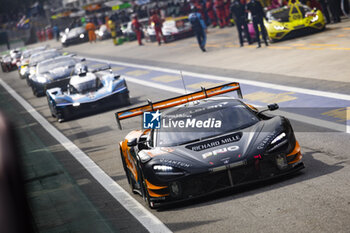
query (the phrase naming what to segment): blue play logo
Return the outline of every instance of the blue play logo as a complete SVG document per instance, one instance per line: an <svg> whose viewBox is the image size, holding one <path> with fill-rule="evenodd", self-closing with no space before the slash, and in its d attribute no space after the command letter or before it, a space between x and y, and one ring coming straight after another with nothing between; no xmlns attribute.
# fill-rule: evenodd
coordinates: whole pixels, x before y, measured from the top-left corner
<svg viewBox="0 0 350 233"><path fill-rule="evenodd" d="M159 129L161 126L161 112L160 114L158 109L156 112L144 112L143 115L143 128L148 129Z"/></svg>

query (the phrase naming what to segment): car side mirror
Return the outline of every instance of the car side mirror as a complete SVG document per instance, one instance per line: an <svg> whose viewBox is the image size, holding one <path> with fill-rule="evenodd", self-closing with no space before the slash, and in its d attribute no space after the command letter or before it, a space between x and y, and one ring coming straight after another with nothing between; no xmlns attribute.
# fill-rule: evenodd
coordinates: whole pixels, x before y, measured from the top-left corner
<svg viewBox="0 0 350 233"><path fill-rule="evenodd" d="M279 105L276 103L272 104L267 105L267 106L270 111L273 111L279 109Z"/></svg>
<svg viewBox="0 0 350 233"><path fill-rule="evenodd" d="M276 103L272 104L267 105L267 109L261 110L263 111L258 112L258 115L264 112L269 111L273 111L279 109L279 105Z"/></svg>
<svg viewBox="0 0 350 233"><path fill-rule="evenodd" d="M131 140L127 142L127 146L129 147L133 147L137 145L137 138L135 138L131 139Z"/></svg>

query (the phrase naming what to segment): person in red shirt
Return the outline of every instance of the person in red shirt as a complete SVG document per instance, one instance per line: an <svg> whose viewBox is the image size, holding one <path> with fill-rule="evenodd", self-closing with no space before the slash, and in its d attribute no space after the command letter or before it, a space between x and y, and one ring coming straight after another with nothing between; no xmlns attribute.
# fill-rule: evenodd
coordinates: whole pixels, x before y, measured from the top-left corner
<svg viewBox="0 0 350 233"><path fill-rule="evenodd" d="M210 18L211 24L212 24L214 28L215 27L217 26L217 19L214 11L214 7L213 0L207 0L206 2L206 6L209 18Z"/></svg>
<svg viewBox="0 0 350 233"><path fill-rule="evenodd" d="M139 23L137 15L136 14L133 16L132 25L133 31L135 32L138 42L138 43L140 46L143 45L141 40L142 36L142 25Z"/></svg>
<svg viewBox="0 0 350 233"><path fill-rule="evenodd" d="M216 12L219 22L221 28L227 25L225 9L225 5L223 0L215 0L214 6L216 10Z"/></svg>
<svg viewBox="0 0 350 233"><path fill-rule="evenodd" d="M159 45L161 45L161 40L162 38L164 42L164 39L162 31L162 21L158 14L156 10L153 10L152 15L150 18L149 23L154 23L154 26L156 37L157 40Z"/></svg>
<svg viewBox="0 0 350 233"><path fill-rule="evenodd" d="M94 22L93 24L90 20L86 25L85 27L88 32L89 41L90 43L95 42L96 42L96 36L95 32L96 28L94 24Z"/></svg>

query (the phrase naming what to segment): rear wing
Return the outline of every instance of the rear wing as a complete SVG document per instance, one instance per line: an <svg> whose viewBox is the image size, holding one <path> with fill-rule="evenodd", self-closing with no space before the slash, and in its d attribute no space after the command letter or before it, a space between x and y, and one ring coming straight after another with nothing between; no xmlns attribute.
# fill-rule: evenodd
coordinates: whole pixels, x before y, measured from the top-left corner
<svg viewBox="0 0 350 233"><path fill-rule="evenodd" d="M156 102L152 103L149 99L148 104L136 107L121 111L115 113L116 119L119 129L123 129L122 128L120 121L129 118L141 115L145 112L151 111L155 111L164 109L169 108L180 105L190 102L207 98L226 93L234 91L237 91L238 97L243 98L239 83L235 82L230 83L206 89L204 87L200 88L203 90L188 94Z"/></svg>

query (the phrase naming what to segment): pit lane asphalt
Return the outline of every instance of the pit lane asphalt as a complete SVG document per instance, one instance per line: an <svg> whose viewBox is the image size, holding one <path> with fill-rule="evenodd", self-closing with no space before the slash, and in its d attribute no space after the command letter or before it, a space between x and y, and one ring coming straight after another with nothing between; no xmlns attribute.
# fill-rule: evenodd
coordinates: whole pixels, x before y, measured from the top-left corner
<svg viewBox="0 0 350 233"><path fill-rule="evenodd" d="M298 122L292 121L298 139L302 147L306 169L297 175L271 182L249 186L241 189L215 195L161 211L150 211L155 215L173 231L182 232L326 232L350 232L350 226L350 189L348 184L350 180L349 162L349 135L342 133L337 133ZM140 128L140 119L127 120L123 123L124 131L118 131L114 117L114 110L74 120L60 124L54 121L50 116L45 98L38 98L34 97L24 81L19 79L15 72L10 74L2 74L2 78L56 127L92 158L100 167L126 190L131 193L127 184L117 149L117 142L121 140L131 128ZM143 104L148 97L154 101L175 96L176 94L131 83L128 83L134 105ZM349 89L341 87L348 84L342 81L341 83L327 82L333 92L348 93ZM81 50L90 46L89 54L98 54L98 48L87 44L79 46L73 46L70 50ZM301 77L301 80L308 80L310 87L314 86L318 89L325 90L323 85L319 85L320 80L312 80L307 77ZM223 73L230 71L214 68L208 68L201 66L202 71L213 72L219 70ZM304 86L297 80L288 80L294 86ZM250 76L246 72L239 73L247 80ZM266 77L269 75L256 73L256 78ZM106 59L110 58L115 59L110 55L97 55ZM140 197L133 195L139 202L144 204ZM148 64L138 58L139 64ZM280 83L276 74L276 83ZM158 60L156 64L163 65ZM300 64L305 60L301 59Z"/></svg>
<svg viewBox="0 0 350 233"><path fill-rule="evenodd" d="M173 231L184 232L284 232L348 232L350 228L348 221L350 215L349 168L350 162L348 158L349 144L349 135L342 133L318 133L321 129L296 122L292 122L303 150L306 169L298 175L272 182L268 182L263 185L253 185L242 189L226 192L180 205L161 211L150 211L155 215ZM50 115L45 98L38 98L34 97L24 81L19 79L16 72L8 74L2 74L2 79L18 92L23 97L38 111L95 161L100 167L126 190L131 193L124 175L119 154L117 150L117 142L121 140L130 129L140 127L140 119L125 120L123 132L117 129L114 117L114 110L58 124ZM143 104L146 98L157 100L177 95L168 92L129 83L133 105ZM134 196L140 203L144 204L142 199L136 195ZM113 207L107 211L114 212ZM100 195L103 199L103 193L96 193ZM303 133L298 133L302 129ZM41 137L45 137L45 133Z"/></svg>

